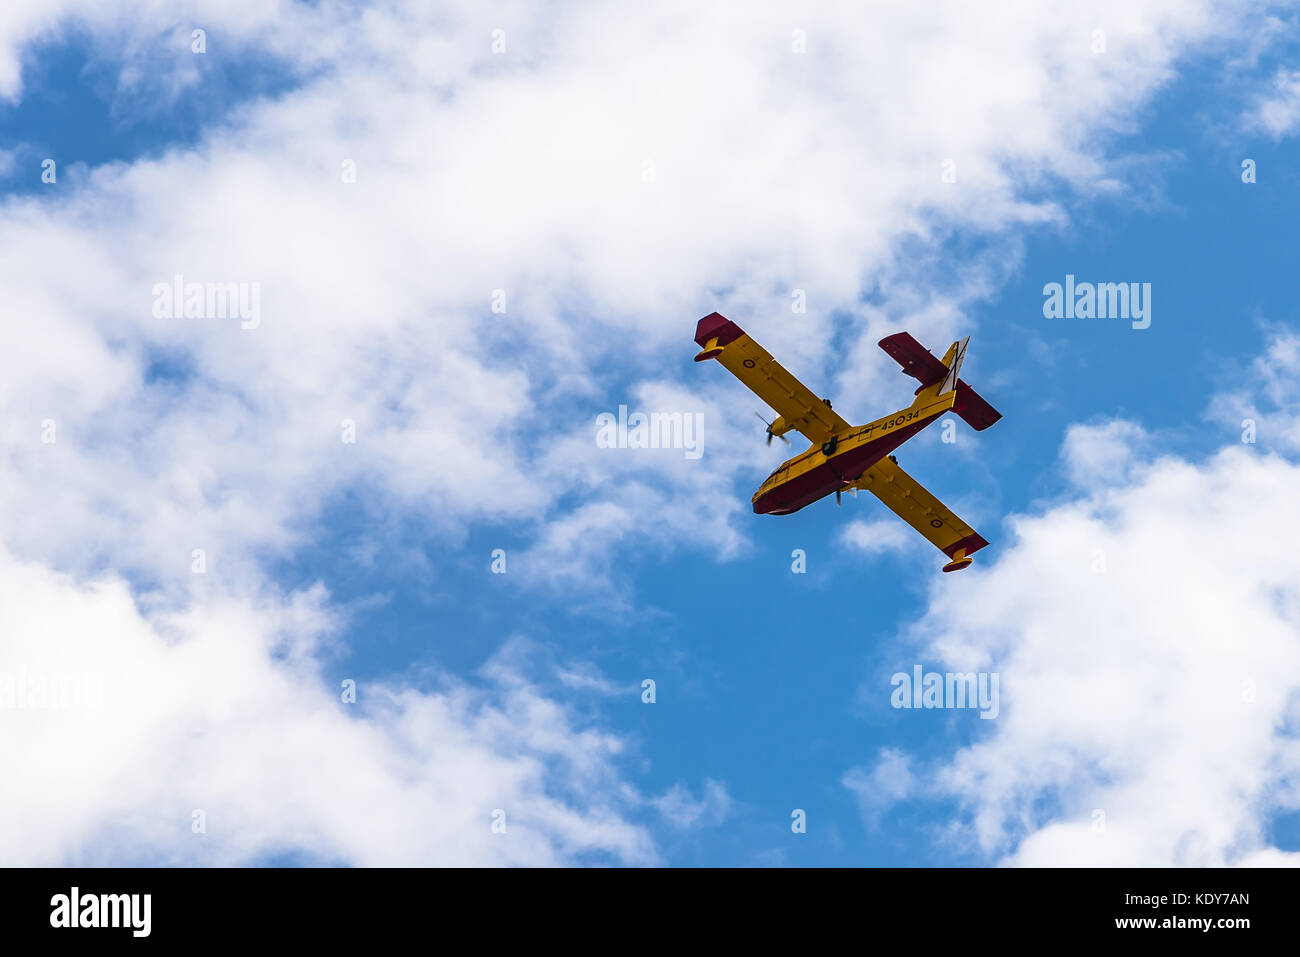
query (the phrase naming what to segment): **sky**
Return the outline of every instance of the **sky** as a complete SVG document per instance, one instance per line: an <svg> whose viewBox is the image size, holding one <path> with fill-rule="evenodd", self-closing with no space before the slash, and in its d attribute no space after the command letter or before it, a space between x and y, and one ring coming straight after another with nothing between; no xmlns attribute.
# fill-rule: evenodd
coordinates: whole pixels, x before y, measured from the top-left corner
<svg viewBox="0 0 1300 957"><path fill-rule="evenodd" d="M1300 863L1300 361L1295 293L1300 112L1300 14L1292 4L1157 0L1045 4L660 4L635 9L596 4L59 0L6 5L0 24L0 471L0 835L0 862L17 865L1270 866ZM768 408L716 363L693 363L695 321L715 310L734 320L850 422L865 423L909 404L914 385L875 343L906 330L937 354L969 334L963 377L1004 415L989 431L937 424L898 450L899 462L991 542L962 574L869 495L822 501L790 516L753 515L749 496L792 449L763 441ZM1138 284L1150 319L1049 317L1049 290L1075 281ZM598 423L621 408L699 421L697 448L603 448ZM915 672L977 675L995 694L985 707L899 707Z"/></svg>

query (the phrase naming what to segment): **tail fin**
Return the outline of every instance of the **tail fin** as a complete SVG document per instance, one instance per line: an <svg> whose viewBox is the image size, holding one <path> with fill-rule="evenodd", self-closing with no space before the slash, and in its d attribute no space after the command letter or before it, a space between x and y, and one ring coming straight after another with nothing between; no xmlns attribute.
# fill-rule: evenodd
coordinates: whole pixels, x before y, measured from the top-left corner
<svg viewBox="0 0 1300 957"><path fill-rule="evenodd" d="M956 392L953 411L978 431L989 427L1001 418L1000 414L963 380L959 378L960 367L965 355L969 337L952 343L941 362L908 333L900 332L880 340L879 346L900 364L904 373L919 381L914 405L932 400L935 396L952 391Z"/></svg>
<svg viewBox="0 0 1300 957"><path fill-rule="evenodd" d="M942 395L956 388L959 372L967 350L969 339L969 335L954 343L945 356L944 363L947 367L947 373L941 384L937 394Z"/></svg>
<svg viewBox="0 0 1300 957"><path fill-rule="evenodd" d="M936 363L933 370L917 391L913 406L927 404L939 396L955 390L958 372L964 357L970 336L953 343L945 353L943 359Z"/></svg>
<svg viewBox="0 0 1300 957"><path fill-rule="evenodd" d="M956 391L953 411L977 431L987 429L1001 418L1001 414L958 376L968 348L969 336L951 344L941 363L945 370L942 380L935 376L935 381L918 389L914 405L927 403L938 396Z"/></svg>

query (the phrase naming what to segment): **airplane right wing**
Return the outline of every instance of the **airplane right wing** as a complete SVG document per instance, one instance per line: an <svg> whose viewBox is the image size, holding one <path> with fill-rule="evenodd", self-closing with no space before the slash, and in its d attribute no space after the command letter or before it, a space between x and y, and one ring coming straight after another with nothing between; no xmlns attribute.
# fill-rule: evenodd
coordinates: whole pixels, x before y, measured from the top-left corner
<svg viewBox="0 0 1300 957"><path fill-rule="evenodd" d="M856 487L869 491L952 560L944 571L955 570L969 564L969 556L989 543L913 478L887 457L873 465L854 483Z"/></svg>

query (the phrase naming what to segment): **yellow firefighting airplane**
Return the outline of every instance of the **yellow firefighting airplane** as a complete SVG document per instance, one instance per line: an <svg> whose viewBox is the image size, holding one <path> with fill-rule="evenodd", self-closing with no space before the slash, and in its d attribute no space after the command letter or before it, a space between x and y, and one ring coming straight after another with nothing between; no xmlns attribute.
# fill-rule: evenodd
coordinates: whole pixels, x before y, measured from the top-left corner
<svg viewBox="0 0 1300 957"><path fill-rule="evenodd" d="M838 505L843 490L867 489L951 559L942 570L949 573L971 565L971 555L989 543L898 466L892 451L950 409L978 431L986 430L1002 416L958 376L970 337L952 343L941 362L905 331L882 339L878 345L902 366L902 371L920 382L911 406L863 426L853 426L832 410L830 401L818 398L737 325L715 312L698 321L695 339L701 350L694 361L716 359L778 413L767 429L767 442L796 429L813 444L809 449L783 463L763 483L752 498L754 513L788 515L834 492Z"/></svg>

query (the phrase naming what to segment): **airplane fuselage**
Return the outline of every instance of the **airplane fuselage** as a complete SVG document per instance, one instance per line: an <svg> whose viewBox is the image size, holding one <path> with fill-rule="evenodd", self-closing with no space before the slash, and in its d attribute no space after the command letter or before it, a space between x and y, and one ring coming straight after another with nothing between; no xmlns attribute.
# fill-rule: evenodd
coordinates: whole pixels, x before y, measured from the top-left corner
<svg viewBox="0 0 1300 957"><path fill-rule="evenodd" d="M950 391L923 404L896 412L863 426L855 426L836 435L832 443L813 447L785 462L766 479L752 498L754 513L781 515L790 514L838 490L846 489L866 470L953 407L956 395Z"/></svg>

